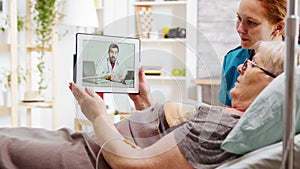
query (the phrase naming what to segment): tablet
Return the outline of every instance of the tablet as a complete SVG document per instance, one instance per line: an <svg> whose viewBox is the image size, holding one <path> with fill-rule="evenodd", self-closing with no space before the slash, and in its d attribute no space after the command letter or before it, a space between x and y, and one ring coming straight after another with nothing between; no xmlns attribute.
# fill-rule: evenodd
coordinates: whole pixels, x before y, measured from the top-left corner
<svg viewBox="0 0 300 169"><path fill-rule="evenodd" d="M91 88L96 92L109 93L139 93L139 81L138 74L140 62L140 40L137 38L110 36L98 35L94 34L76 33L76 54L74 60L74 67L76 71L74 71L74 80L78 85Z"/></svg>

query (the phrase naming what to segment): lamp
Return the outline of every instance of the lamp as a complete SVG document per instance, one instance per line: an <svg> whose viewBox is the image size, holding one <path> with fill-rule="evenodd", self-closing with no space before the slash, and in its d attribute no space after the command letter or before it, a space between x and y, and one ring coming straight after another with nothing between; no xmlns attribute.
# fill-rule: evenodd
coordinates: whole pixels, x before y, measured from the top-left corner
<svg viewBox="0 0 300 169"><path fill-rule="evenodd" d="M74 26L79 27L86 27L84 28L91 27L99 27L97 14L96 9L93 0L66 0L64 7L64 16L62 19L62 23L66 25Z"/></svg>

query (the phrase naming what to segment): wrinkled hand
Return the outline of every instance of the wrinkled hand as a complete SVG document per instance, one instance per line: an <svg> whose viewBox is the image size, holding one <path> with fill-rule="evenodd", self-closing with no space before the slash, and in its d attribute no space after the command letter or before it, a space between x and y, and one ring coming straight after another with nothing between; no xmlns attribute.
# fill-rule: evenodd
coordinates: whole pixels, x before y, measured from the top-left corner
<svg viewBox="0 0 300 169"><path fill-rule="evenodd" d="M97 116L102 115L106 115L106 106L103 100L98 95L91 91L87 88L81 89L79 86L72 82L70 82L69 85L69 87L74 96L81 108L81 110L88 119L89 120L93 123Z"/></svg>
<svg viewBox="0 0 300 169"><path fill-rule="evenodd" d="M148 84L147 83L145 75L143 71L143 67L142 66L139 70L139 75L138 73L139 79L139 90L140 90L138 94L129 94L129 96L133 101L135 105L136 110L142 110L151 106L152 105L151 101L151 97L150 88Z"/></svg>

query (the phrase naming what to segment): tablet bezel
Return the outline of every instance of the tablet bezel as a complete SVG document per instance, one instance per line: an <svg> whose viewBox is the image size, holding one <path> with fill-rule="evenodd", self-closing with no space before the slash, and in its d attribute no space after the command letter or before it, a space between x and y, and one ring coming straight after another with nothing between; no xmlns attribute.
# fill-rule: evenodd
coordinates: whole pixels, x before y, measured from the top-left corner
<svg viewBox="0 0 300 169"><path fill-rule="evenodd" d="M141 43L139 38L126 37L114 36L101 35L93 34L81 33L77 33L76 36L76 54L74 58L74 82L81 86L90 88L91 89L96 92L105 93L139 93L139 79L138 75L140 64L140 45ZM129 87L123 87L111 86L109 87L101 86L101 84L95 84L87 85L83 83L83 60L84 60L83 56L84 44L86 40L90 40L102 42L107 43L125 44L134 45L134 59L133 57L134 62L132 66L133 66L134 74L134 78L133 87L127 88ZM120 47L120 51L122 50ZM113 84L112 81L111 84Z"/></svg>

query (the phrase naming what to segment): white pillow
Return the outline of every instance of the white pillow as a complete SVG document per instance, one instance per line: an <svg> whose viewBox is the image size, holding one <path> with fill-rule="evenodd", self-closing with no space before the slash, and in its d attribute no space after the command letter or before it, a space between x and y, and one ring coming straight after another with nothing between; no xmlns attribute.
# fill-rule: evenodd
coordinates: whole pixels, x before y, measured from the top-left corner
<svg viewBox="0 0 300 169"><path fill-rule="evenodd" d="M229 152L236 154L243 154L257 149L277 142L282 140L283 127L282 124L282 116L284 96L285 74L283 73L273 80L259 95L254 101L243 115L237 124L222 143L221 148ZM300 131L300 124L299 120L300 110L300 69L299 65L296 69L296 88L296 99L297 97L296 106L296 118L295 122L296 126L296 132L299 133Z"/></svg>

